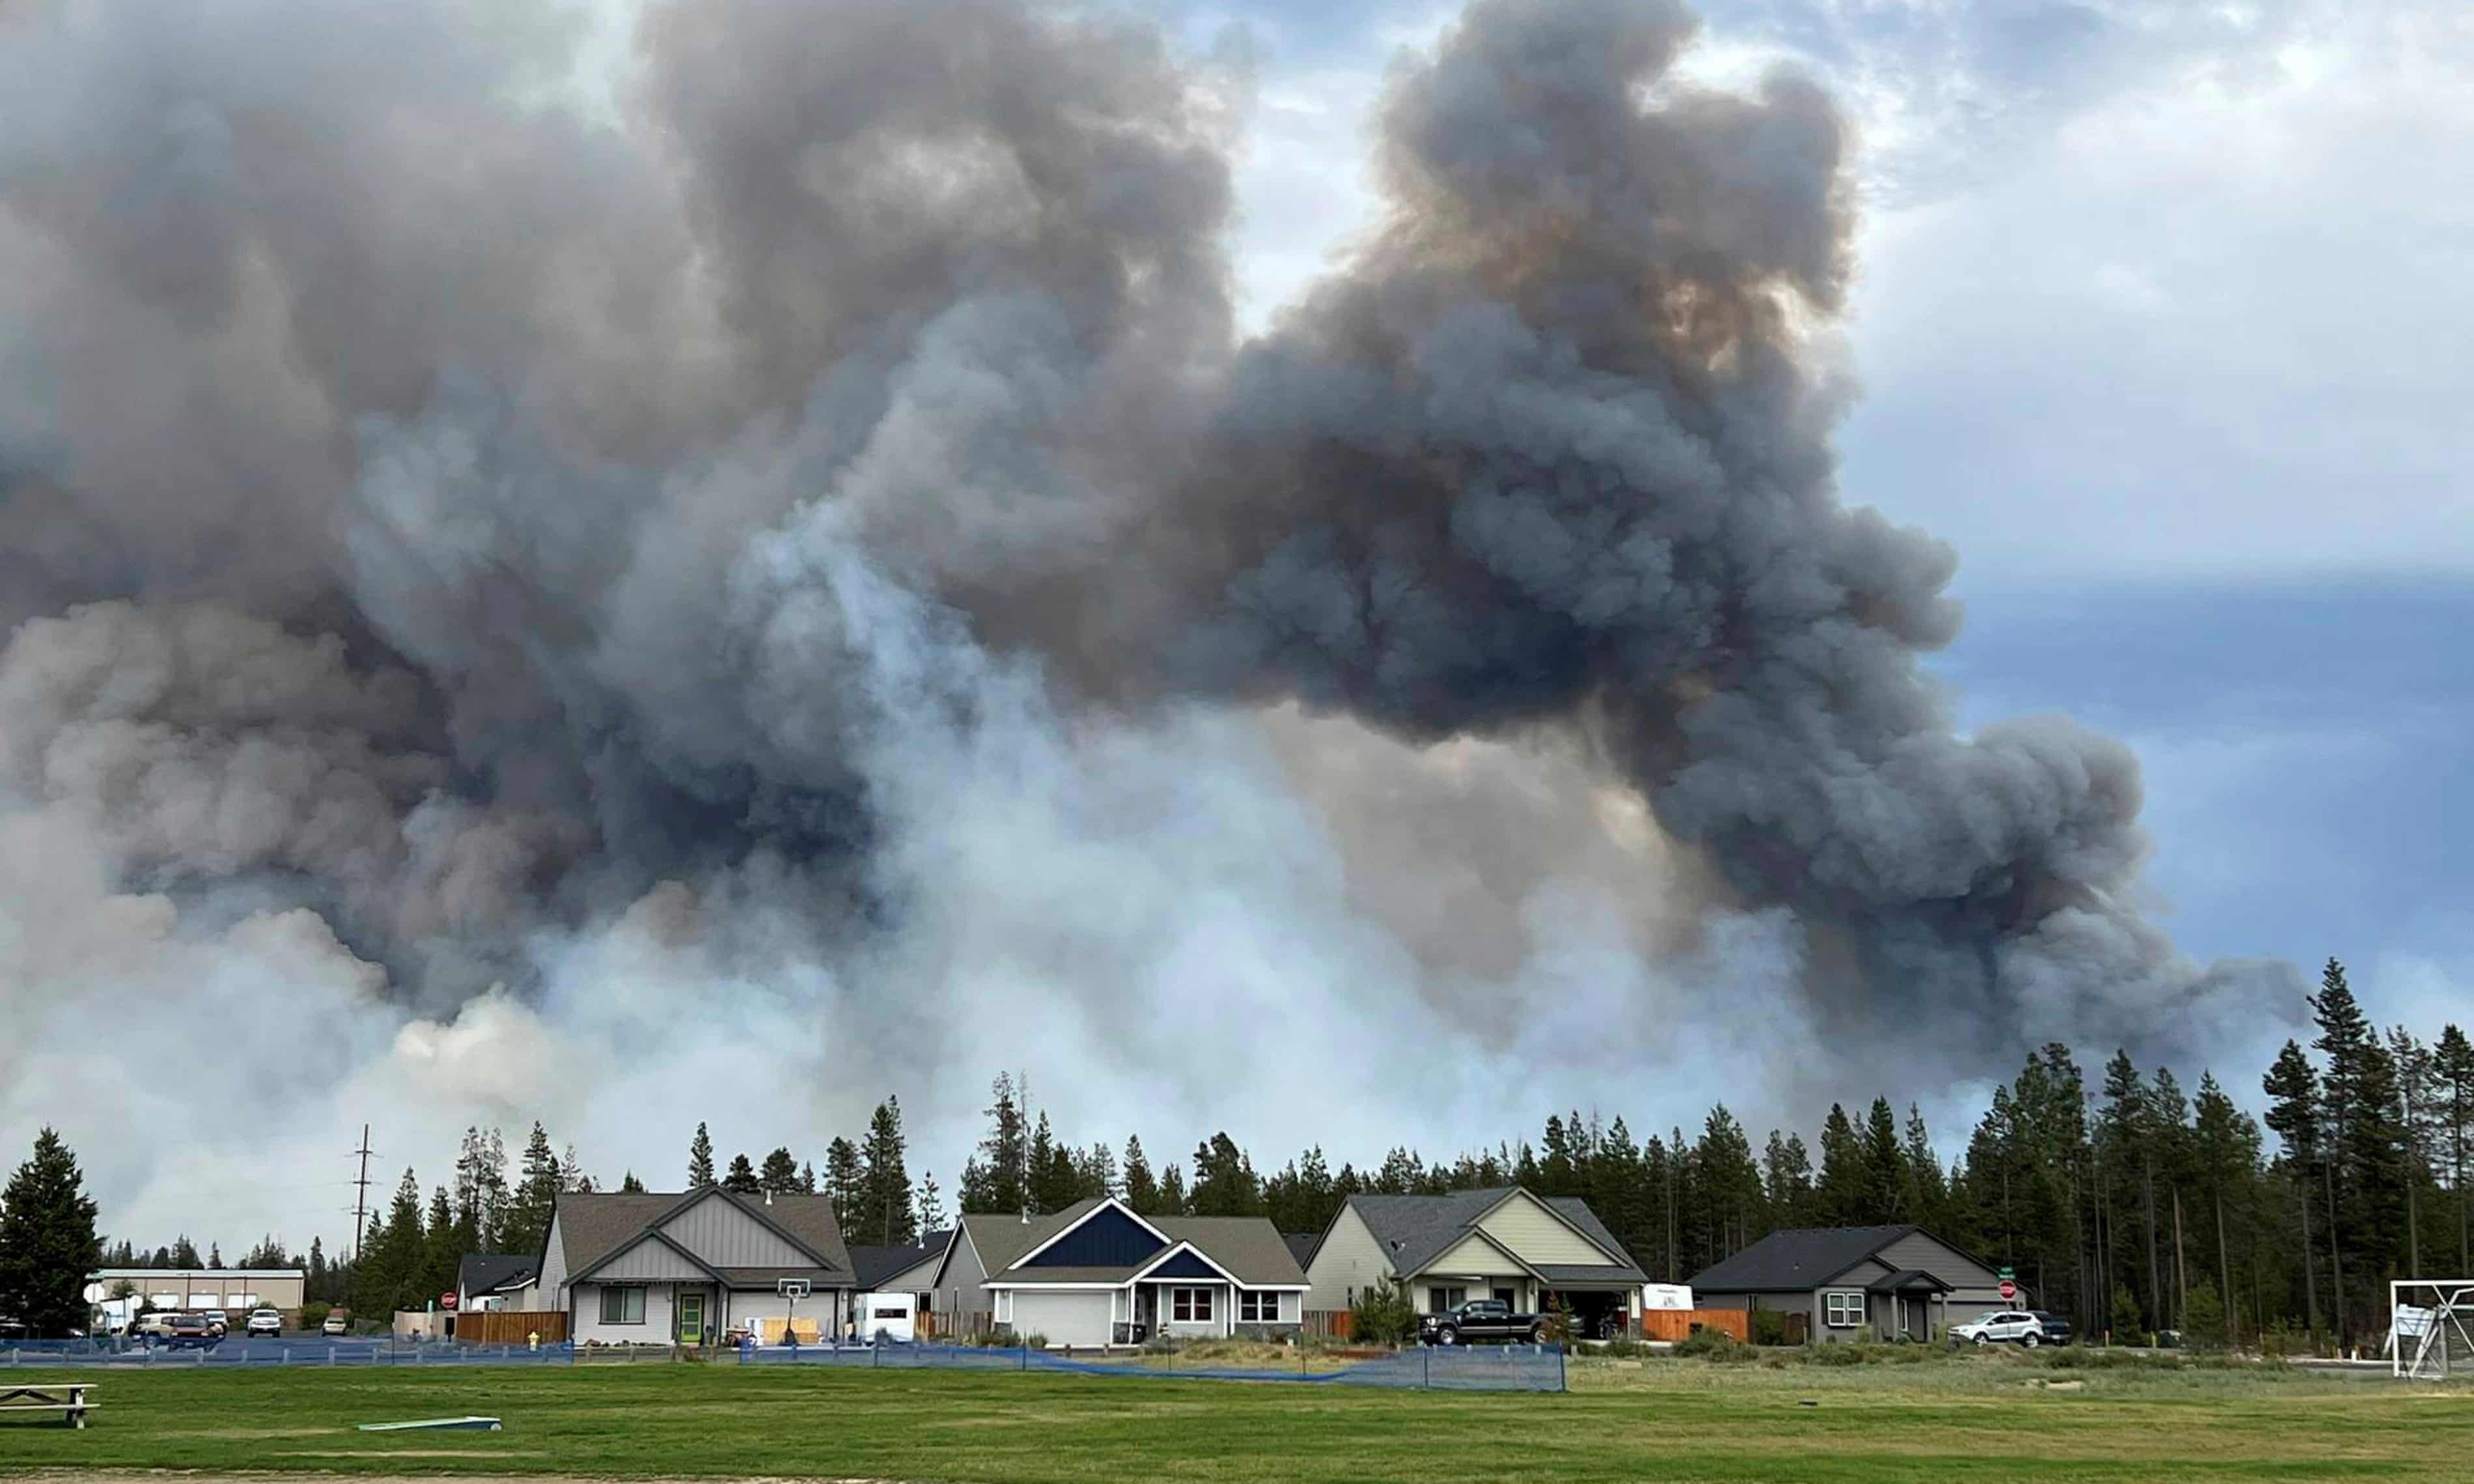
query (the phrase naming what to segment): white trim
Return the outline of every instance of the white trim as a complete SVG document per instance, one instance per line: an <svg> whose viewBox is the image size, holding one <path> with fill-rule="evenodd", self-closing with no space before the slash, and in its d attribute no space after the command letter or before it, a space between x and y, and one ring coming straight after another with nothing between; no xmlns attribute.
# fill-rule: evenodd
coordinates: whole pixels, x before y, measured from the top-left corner
<svg viewBox="0 0 2474 1484"><path fill-rule="evenodd" d="M1055 1290L1059 1291L1088 1291L1126 1289L1131 1285L1125 1281L1104 1282L1005 1282L992 1280L982 1282L982 1287L994 1291L1023 1290L1028 1291Z"/></svg>
<svg viewBox="0 0 2474 1484"><path fill-rule="evenodd" d="M1178 1241L1176 1245L1134 1273L1126 1282L1131 1283L1148 1281L1176 1281L1166 1279L1152 1280L1149 1277L1157 1267L1169 1261L1180 1251L1190 1252L1231 1285L1246 1286L1223 1266L1188 1239ZM1209 1281L1187 1275L1182 1281Z"/></svg>
<svg viewBox="0 0 2474 1484"><path fill-rule="evenodd" d="M1005 1271L1010 1271L1019 1268L1105 1209L1114 1208L1152 1234L1163 1244L1169 1244L1173 1239L1134 1212L1118 1198L1112 1196L1104 1199L1089 1210L1013 1260Z"/></svg>
<svg viewBox="0 0 2474 1484"><path fill-rule="evenodd" d="M1824 1328L1859 1328L1869 1322L1869 1301L1867 1291L1862 1289L1825 1289L1820 1293L1824 1319ZM1830 1302L1833 1300L1854 1300L1855 1319L1835 1319L1829 1317L1832 1312L1845 1313L1847 1306L1844 1303L1834 1305Z"/></svg>

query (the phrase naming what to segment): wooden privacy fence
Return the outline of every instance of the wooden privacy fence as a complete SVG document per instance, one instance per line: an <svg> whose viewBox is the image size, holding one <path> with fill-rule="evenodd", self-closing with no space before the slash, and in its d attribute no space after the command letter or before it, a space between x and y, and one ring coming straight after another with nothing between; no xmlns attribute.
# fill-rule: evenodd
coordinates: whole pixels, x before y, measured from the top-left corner
<svg viewBox="0 0 2474 1484"><path fill-rule="evenodd" d="M1350 1310L1323 1311L1303 1310L1301 1328L1308 1335L1322 1338L1344 1340L1350 1339L1353 1314Z"/></svg>
<svg viewBox="0 0 2474 1484"><path fill-rule="evenodd" d="M569 1316L563 1311L472 1310L455 1316L454 1334L455 1341L497 1345L524 1345L536 1331L543 1345L565 1342L569 1335Z"/></svg>
<svg viewBox="0 0 2474 1484"><path fill-rule="evenodd" d="M1647 1309L1641 1313L1641 1338L1649 1340L1679 1341L1686 1338L1697 1329L1712 1329L1722 1331L1739 1341L1750 1343L1750 1317L1748 1311L1732 1309Z"/></svg>

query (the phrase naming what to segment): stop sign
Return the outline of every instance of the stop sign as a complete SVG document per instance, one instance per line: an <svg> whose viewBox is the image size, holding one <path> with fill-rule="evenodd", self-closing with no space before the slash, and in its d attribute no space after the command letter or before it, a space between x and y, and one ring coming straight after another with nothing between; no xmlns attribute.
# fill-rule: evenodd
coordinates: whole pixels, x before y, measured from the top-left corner
<svg viewBox="0 0 2474 1484"><path fill-rule="evenodd" d="M440 1300L440 1306L445 1309L451 1310L456 1309L458 1303L458 1295L452 1291L441 1293Z"/></svg>
<svg viewBox="0 0 2474 1484"><path fill-rule="evenodd" d="M2017 1295L2017 1284L2009 1279L2004 1279L2000 1281L1999 1292L2001 1299L2006 1302L2014 1300Z"/></svg>

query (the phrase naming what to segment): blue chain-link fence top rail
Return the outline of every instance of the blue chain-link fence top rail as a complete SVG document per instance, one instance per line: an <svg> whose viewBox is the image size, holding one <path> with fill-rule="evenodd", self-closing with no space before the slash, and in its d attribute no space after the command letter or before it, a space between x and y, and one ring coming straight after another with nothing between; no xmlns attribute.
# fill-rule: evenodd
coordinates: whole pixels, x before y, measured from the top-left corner
<svg viewBox="0 0 2474 1484"><path fill-rule="evenodd" d="M820 1365L866 1369L934 1369L1034 1372L1133 1377L1240 1380L1436 1390L1560 1392L1565 1389L1564 1352L1550 1346L1418 1348L1316 1370L1309 1352L1295 1365L1252 1366L1184 1360L1174 1354L889 1343L872 1346L742 1347L730 1354L741 1365ZM538 1347L376 1339L227 1339L211 1347L139 1346L117 1340L28 1341L0 1344L0 1386L12 1369L36 1366L119 1369L312 1366L559 1365L672 1359L667 1348L607 1349L558 1344Z"/></svg>

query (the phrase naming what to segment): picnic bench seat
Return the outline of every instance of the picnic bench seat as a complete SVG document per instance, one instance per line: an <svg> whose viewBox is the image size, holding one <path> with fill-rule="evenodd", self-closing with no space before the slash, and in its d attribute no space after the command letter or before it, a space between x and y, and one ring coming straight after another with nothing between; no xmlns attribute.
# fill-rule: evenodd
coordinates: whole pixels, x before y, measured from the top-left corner
<svg viewBox="0 0 2474 1484"><path fill-rule="evenodd" d="M60 1411L66 1425L82 1430L85 1425L85 1413L100 1406L100 1402L89 1399L88 1394L97 1389L98 1383L78 1382L15 1384L0 1387L0 1412L36 1411Z"/></svg>

